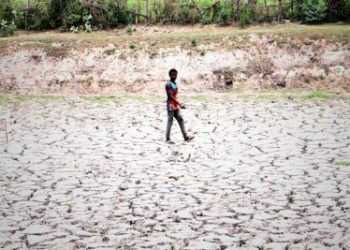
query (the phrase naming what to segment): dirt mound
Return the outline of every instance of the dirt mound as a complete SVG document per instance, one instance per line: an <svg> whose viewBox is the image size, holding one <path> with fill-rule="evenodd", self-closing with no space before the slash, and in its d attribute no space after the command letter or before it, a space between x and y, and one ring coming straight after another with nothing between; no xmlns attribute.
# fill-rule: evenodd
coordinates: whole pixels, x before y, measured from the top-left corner
<svg viewBox="0 0 350 250"><path fill-rule="evenodd" d="M70 48L63 43L53 43L50 48L43 46L29 46L26 42L8 45L2 53L0 60L0 91L4 93L39 94L53 93L108 94L126 92L163 93L163 87L169 69L174 67L179 70L179 82L183 90L192 91L218 90L225 88L253 89L268 88L310 88L350 90L350 42L340 43L335 43L324 40L306 40L290 39L282 40L270 35L249 35L246 41L225 40L225 44L203 44L188 48L175 47L171 48L162 48L154 47L152 42L143 42L147 44L140 50L133 47L121 47L113 43L101 46L89 46L85 48Z"/></svg>

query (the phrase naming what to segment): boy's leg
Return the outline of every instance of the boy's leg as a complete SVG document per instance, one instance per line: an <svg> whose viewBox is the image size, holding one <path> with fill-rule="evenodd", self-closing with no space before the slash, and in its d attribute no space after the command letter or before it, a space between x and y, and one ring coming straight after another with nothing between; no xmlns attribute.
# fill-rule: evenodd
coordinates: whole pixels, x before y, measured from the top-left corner
<svg viewBox="0 0 350 250"><path fill-rule="evenodd" d="M170 139L170 134L171 128L173 123L174 111L168 111L168 118L167 122L166 135L166 140L169 141Z"/></svg>
<svg viewBox="0 0 350 250"><path fill-rule="evenodd" d="M178 122L181 129L182 134L185 140L187 139L187 136L184 124L184 120L181 114L179 109L174 111L174 116L175 118Z"/></svg>

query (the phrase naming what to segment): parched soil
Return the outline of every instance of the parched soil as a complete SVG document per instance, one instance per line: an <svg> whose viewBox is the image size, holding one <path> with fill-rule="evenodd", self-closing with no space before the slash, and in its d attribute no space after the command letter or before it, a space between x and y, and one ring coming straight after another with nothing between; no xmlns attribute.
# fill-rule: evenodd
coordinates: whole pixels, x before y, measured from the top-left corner
<svg viewBox="0 0 350 250"><path fill-rule="evenodd" d="M102 102L98 99L80 100L75 99L53 100L38 99L2 103L0 111L0 191L0 249L11 249L190 249L350 249L350 205L350 104L349 99L314 101L281 100L272 102L230 98L223 100L217 99L209 101L188 99L188 109L182 110L186 127L196 138L190 143L182 142L178 125L174 123L172 133L175 145L164 144L166 117L164 102L133 100L121 102L110 101ZM9 138L6 143L5 122Z"/></svg>
<svg viewBox="0 0 350 250"><path fill-rule="evenodd" d="M167 26L163 27L136 27L122 30L84 34L57 33L51 32L28 34L20 34L16 37L0 40L0 92L5 93L28 94L67 93L108 95L119 93L146 93L159 94L163 92L168 70L174 67L179 70L179 83L182 89L191 92L228 89L252 89L277 88L320 89L350 91L350 29L348 25L319 26L285 25L286 26L256 27L245 30L229 27L223 28L210 26L180 27Z"/></svg>

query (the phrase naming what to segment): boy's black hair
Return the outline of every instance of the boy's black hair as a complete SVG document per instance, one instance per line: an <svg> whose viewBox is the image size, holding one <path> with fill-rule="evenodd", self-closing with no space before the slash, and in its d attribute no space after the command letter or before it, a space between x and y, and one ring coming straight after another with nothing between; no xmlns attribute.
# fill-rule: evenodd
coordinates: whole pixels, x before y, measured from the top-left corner
<svg viewBox="0 0 350 250"><path fill-rule="evenodd" d="M176 72L174 73L178 73L178 71L176 69L172 68L173 69L170 69L168 74L169 74L170 77L171 73Z"/></svg>

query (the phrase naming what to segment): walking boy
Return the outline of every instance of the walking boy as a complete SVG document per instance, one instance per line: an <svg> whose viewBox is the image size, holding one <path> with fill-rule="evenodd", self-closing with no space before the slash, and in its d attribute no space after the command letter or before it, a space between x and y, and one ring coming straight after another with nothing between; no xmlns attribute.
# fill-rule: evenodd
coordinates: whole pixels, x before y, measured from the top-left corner
<svg viewBox="0 0 350 250"><path fill-rule="evenodd" d="M174 144L174 143L170 138L170 133L173 122L173 118L176 117L175 118L178 122L181 129L181 131L185 141L189 141L193 139L195 137L191 136L188 136L185 129L184 125L184 121L182 116L180 112L180 109L185 109L186 107L178 101L177 97L178 91L177 83L175 82L177 78L177 73L178 73L176 69L170 69L169 74L170 80L166 83L165 87L167 95L167 100L166 102L168 117L166 132L166 142L170 144Z"/></svg>

